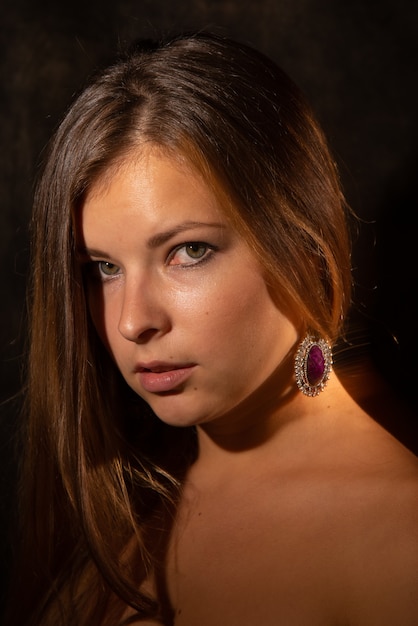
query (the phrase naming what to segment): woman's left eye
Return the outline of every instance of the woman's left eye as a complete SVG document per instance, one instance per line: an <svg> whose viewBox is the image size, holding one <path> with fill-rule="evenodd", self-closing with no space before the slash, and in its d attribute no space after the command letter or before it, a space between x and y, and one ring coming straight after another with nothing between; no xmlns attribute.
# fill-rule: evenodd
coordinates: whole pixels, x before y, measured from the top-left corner
<svg viewBox="0 0 418 626"><path fill-rule="evenodd" d="M174 265L185 266L196 265L208 259L213 251L214 247L202 242L188 242L175 248L169 256L168 265Z"/></svg>

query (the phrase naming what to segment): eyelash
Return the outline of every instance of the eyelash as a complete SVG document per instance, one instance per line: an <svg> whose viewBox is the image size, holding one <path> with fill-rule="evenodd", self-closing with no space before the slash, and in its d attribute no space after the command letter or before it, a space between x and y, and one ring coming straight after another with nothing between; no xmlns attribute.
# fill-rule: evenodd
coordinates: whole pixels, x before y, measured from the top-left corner
<svg viewBox="0 0 418 626"><path fill-rule="evenodd" d="M101 261L90 261L85 264L83 272L85 276L88 280L98 282L100 283L107 282L119 276L119 273L115 273L114 275L104 273L101 268L104 264L114 268L118 271L120 268L116 265L108 261L99 260Z"/></svg>
<svg viewBox="0 0 418 626"><path fill-rule="evenodd" d="M204 264L212 258L213 254L218 248L205 242L199 241L189 241L176 246L169 254L167 260L167 265L174 267L185 268L189 268ZM190 262L182 263L170 263L180 251L184 249L187 255L187 248L190 252L192 248L205 248L204 252L202 256L194 258L189 255Z"/></svg>

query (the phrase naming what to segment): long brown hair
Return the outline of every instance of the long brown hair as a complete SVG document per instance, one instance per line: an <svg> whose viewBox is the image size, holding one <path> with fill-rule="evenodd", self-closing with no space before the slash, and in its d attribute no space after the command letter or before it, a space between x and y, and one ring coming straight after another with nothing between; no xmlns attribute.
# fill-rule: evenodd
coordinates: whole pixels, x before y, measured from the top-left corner
<svg viewBox="0 0 418 626"><path fill-rule="evenodd" d="M98 74L73 103L51 142L34 201L32 278L30 288L30 349L28 371L27 418L24 433L26 454L21 474L22 504L22 554L10 623L25 625L116 624L128 603L144 618L160 615L158 603L137 590L158 559L163 540L157 542L153 530L169 519L181 486L182 475L194 458L196 444L193 430L174 429L160 423L147 406L129 391L98 339L90 323L80 270L76 258L73 222L89 189L111 166L148 141L186 159L211 184L229 218L246 239L264 267L270 289L282 305L296 312L306 328L335 340L350 300L350 260L344 201L336 170L320 127L297 87L272 61L248 47L207 33L177 37L164 43L137 46L115 64Z"/></svg>

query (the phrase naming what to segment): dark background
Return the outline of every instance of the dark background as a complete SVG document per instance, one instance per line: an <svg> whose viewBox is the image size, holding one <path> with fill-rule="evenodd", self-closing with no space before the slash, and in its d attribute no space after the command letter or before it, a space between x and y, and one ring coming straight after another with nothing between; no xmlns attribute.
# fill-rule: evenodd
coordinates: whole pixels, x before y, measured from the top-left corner
<svg viewBox="0 0 418 626"><path fill-rule="evenodd" d="M346 382L369 411L407 445L417 453L418 330L417 277L418 220L416 183L418 126L417 117L418 3L413 0L135 0L75 0L63 3L53 0L0 0L0 111L1 115L0 190L0 251L2 272L0 310L0 399L2 403L0 427L0 527L5 527L13 501L15 464L11 456L19 400L10 400L20 389L21 356L25 338L24 292L28 263L28 222L35 175L43 147L68 104L92 70L133 39L197 28L212 29L253 45L274 58L305 91L325 129L338 162L347 198L359 218L354 236L353 264L356 292L348 339L337 357L347 370Z"/></svg>

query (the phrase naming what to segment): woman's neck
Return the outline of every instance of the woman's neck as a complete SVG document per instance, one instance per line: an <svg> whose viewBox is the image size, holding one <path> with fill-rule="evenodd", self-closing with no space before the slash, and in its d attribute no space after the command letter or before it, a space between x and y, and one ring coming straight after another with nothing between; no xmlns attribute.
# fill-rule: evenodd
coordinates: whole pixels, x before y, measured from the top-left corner
<svg viewBox="0 0 418 626"><path fill-rule="evenodd" d="M360 410L333 373L327 387L319 396L313 398L305 396L292 384L280 386L274 376L244 402L228 414L217 420L197 427L199 451L197 460L192 470L193 475L206 476L212 481L222 480L222 476L231 478L235 471L239 474L245 471L246 466L252 473L255 467L267 467L272 463L294 464L300 456L301 461L310 455L310 449L325 431L335 427L335 418L343 420L345 415Z"/></svg>

